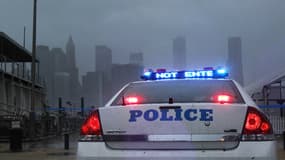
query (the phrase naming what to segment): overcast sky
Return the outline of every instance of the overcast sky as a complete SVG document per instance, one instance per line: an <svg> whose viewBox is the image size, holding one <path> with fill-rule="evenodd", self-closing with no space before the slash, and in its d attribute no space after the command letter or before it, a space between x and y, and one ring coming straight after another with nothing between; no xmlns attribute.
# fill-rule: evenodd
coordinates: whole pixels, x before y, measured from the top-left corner
<svg viewBox="0 0 285 160"><path fill-rule="evenodd" d="M227 57L227 39L231 36L240 36L242 40L242 46L245 80L246 84L252 83L258 80L270 77L285 71L285 0L280 0L38 0L38 28L37 43L54 47L64 47L71 34L76 45L77 63L82 75L88 71L94 71L94 46L102 44L109 46L113 51L113 63L127 63L129 53L140 51L144 53L145 63L146 68L156 68L161 67L172 68L172 39L181 35L187 38L187 62L189 68L200 68L206 66L219 66L225 64ZM0 31L6 32L10 36L22 44L23 38L23 27L27 26L27 48L31 50L32 34L32 14L33 0L0 0Z"/></svg>

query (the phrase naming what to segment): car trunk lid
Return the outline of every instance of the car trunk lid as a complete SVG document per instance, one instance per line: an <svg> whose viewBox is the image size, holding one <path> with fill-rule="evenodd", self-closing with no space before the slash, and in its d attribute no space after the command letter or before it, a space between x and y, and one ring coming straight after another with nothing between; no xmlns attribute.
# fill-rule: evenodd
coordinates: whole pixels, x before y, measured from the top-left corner
<svg viewBox="0 0 285 160"><path fill-rule="evenodd" d="M238 146L246 114L247 108L244 104L232 104L210 103L177 103L173 104L151 104L137 105L115 106L100 108L99 111L103 134L103 138L109 147L115 149L193 149L197 150L216 149L232 149Z"/></svg>

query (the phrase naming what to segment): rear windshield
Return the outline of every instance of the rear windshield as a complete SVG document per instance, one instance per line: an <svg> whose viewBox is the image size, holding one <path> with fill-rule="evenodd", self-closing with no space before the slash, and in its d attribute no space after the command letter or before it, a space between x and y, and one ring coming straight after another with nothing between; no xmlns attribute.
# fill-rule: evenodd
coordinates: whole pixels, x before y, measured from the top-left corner
<svg viewBox="0 0 285 160"><path fill-rule="evenodd" d="M132 83L123 90L119 95L113 102L112 105L121 105L125 103L125 99L129 97L134 97L138 98L138 104L157 103L170 103L171 100L174 103L211 103L215 101L215 97L219 95L227 95L231 97L230 103L244 103L244 102L241 96L233 82L229 80L167 80L163 81L155 81L143 83Z"/></svg>

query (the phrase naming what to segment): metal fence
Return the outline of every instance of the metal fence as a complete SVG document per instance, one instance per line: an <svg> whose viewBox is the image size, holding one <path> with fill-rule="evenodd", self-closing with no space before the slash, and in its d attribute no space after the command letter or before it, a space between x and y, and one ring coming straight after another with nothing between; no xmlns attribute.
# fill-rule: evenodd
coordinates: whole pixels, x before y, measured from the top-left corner
<svg viewBox="0 0 285 160"><path fill-rule="evenodd" d="M269 119L272 125L274 133L277 134L283 134L283 133L285 130L285 106L283 105L259 105L259 106L264 112Z"/></svg>
<svg viewBox="0 0 285 160"><path fill-rule="evenodd" d="M272 125L274 133L277 134L282 134L285 130L285 117L283 117L276 115L269 115L268 117Z"/></svg>

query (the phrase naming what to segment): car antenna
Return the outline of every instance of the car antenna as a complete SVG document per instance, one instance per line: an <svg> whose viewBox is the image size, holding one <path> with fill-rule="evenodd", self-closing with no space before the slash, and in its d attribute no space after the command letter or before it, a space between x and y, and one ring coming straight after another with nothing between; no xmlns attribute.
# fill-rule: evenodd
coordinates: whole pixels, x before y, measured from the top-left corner
<svg viewBox="0 0 285 160"><path fill-rule="evenodd" d="M168 102L169 104L173 104L173 100L174 101L172 97L169 97L169 101Z"/></svg>
<svg viewBox="0 0 285 160"><path fill-rule="evenodd" d="M125 103L125 99L123 94L122 99L122 105L125 106L126 104Z"/></svg>

